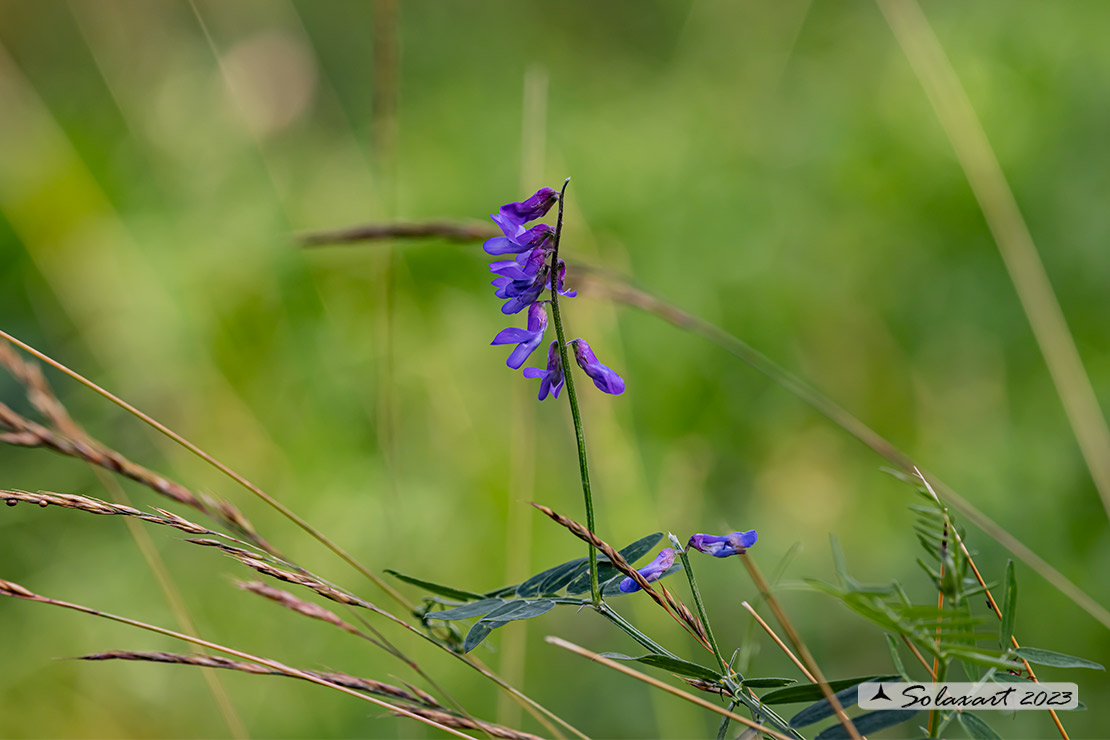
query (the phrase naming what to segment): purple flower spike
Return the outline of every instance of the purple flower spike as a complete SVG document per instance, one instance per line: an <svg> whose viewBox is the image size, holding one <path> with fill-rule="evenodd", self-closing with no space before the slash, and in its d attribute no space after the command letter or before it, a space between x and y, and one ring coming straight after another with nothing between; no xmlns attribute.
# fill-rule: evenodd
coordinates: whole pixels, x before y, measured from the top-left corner
<svg viewBox="0 0 1110 740"><path fill-rule="evenodd" d="M533 378L541 378L538 399L543 401L550 392L556 399L564 383L564 375L557 341L552 341L549 347L547 369L528 367L523 370L524 377Z"/></svg>
<svg viewBox="0 0 1110 740"><path fill-rule="evenodd" d="M586 341L579 338L571 341L577 363L584 372L593 380L596 387L603 392L615 395L623 393L625 386L624 380L612 369L599 362Z"/></svg>
<svg viewBox="0 0 1110 740"><path fill-rule="evenodd" d="M750 530L743 532L736 532L723 536L718 536L698 533L692 536L688 542L688 546L700 552L721 558L744 553L757 542L758 536L756 530Z"/></svg>
<svg viewBox="0 0 1110 740"><path fill-rule="evenodd" d="M657 580L674 564L676 555L675 550L671 548L664 548L647 566L637 571L649 582ZM641 589L640 585L630 577L625 577L618 586L622 593L632 593Z"/></svg>
<svg viewBox="0 0 1110 740"><path fill-rule="evenodd" d="M506 204L499 209L499 215L507 221L518 224L522 224L540 218L545 215L558 199L559 192L549 187L543 187L533 195L523 202Z"/></svg>
<svg viewBox="0 0 1110 740"><path fill-rule="evenodd" d="M519 345L511 353L506 364L511 368L515 369L520 368L527 359L542 342L548 322L546 310L542 302L532 303L529 308L527 330L514 327L506 328L497 334L491 345L515 344Z"/></svg>
<svg viewBox="0 0 1110 740"><path fill-rule="evenodd" d="M527 230L522 225L508 220L500 215L490 214L492 218L504 232L504 236L491 238L484 243L484 249L488 254L497 255L527 252L541 246L548 244L554 233L554 228L547 224L539 224Z"/></svg>

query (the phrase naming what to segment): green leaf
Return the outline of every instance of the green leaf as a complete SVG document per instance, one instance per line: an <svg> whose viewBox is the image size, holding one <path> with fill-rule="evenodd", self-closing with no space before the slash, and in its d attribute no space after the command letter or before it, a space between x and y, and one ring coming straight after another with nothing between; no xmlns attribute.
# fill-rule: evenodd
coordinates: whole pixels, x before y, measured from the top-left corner
<svg viewBox="0 0 1110 740"><path fill-rule="evenodd" d="M1008 650L1011 644L1016 614L1017 596L1017 586L1014 565L1012 559L1007 561L1006 574L1006 584L1004 596L1004 606L1002 612L1002 618L999 635L1000 647L1004 650Z"/></svg>
<svg viewBox="0 0 1110 740"><path fill-rule="evenodd" d="M662 537L662 533L658 532L639 539L619 551L623 558L630 563L634 563L642 557L656 545ZM598 559L599 563L598 574L599 584L606 582L620 573L603 553L599 553ZM588 570L580 574L567 586L567 595L579 595L589 592L590 588L589 574Z"/></svg>
<svg viewBox="0 0 1110 740"><path fill-rule="evenodd" d="M483 599L483 600L466 604L448 610L429 612L425 618L446 621L471 618L484 615L508 603L500 599Z"/></svg>
<svg viewBox="0 0 1110 740"><path fill-rule="evenodd" d="M479 619L471 628L464 639L463 652L469 652L479 645L491 632L497 624L492 625Z"/></svg>
<svg viewBox="0 0 1110 740"><path fill-rule="evenodd" d="M600 582L599 588L603 596L619 596L626 595L619 588L620 583L624 580L624 576L619 573L605 581Z"/></svg>
<svg viewBox="0 0 1110 740"><path fill-rule="evenodd" d="M852 721L859 733L865 735L906 722L919 712L911 710L880 710L855 717ZM836 724L819 733L813 740L844 740L850 737L845 727L840 724Z"/></svg>
<svg viewBox="0 0 1110 740"><path fill-rule="evenodd" d="M517 585L512 585L510 586L506 586L484 594L482 598L510 598L514 597L516 593Z"/></svg>
<svg viewBox="0 0 1110 740"><path fill-rule="evenodd" d="M714 682L719 681L721 677L718 672L694 663L677 658L655 654L634 657L614 652L600 653L600 655L613 660L632 661L655 667L685 676Z"/></svg>
<svg viewBox="0 0 1110 740"><path fill-rule="evenodd" d="M771 692L763 696L760 701L765 704L779 704L809 702L825 698L818 684L805 684L790 687ZM872 675L831 681L828 686L835 692L869 681L892 681L901 677L896 675Z"/></svg>
<svg viewBox="0 0 1110 740"><path fill-rule="evenodd" d="M542 615L553 608L557 603L549 599L537 599L535 600L524 600L510 601L488 613L481 621L492 623L505 623L510 621L533 618ZM493 629L501 624L492 624Z"/></svg>
<svg viewBox="0 0 1110 740"><path fill-rule="evenodd" d="M1013 670L1021 668L1020 664L1000 656L988 654L958 646L951 646L942 642L941 647L947 656L978 665L1005 670Z"/></svg>
<svg viewBox="0 0 1110 740"><path fill-rule="evenodd" d="M768 677L762 678L753 678L742 680L741 683L744 687L753 689L764 688L776 688L786 686L797 683L797 679L788 678Z"/></svg>
<svg viewBox="0 0 1110 740"><path fill-rule="evenodd" d="M986 723L978 717L966 711L958 714L958 719L960 723L969 736L974 740L1001 740L1000 736Z"/></svg>
<svg viewBox="0 0 1110 740"><path fill-rule="evenodd" d="M387 569L384 572L389 574L404 582L415 585L433 593L453 599L461 601L467 601L480 600L485 598L483 595L434 583L403 574L396 571Z"/></svg>
<svg viewBox="0 0 1110 740"><path fill-rule="evenodd" d="M1016 650L1017 655L1030 663L1048 666L1068 668L1080 667L1101 670L1106 670L1102 664L1086 659L1042 649L1023 647Z"/></svg>
<svg viewBox="0 0 1110 740"><path fill-rule="evenodd" d="M630 564L634 563L650 551L659 541L664 535L660 532L656 532L641 538L619 550L619 554ZM609 562L608 557L603 553L599 553L599 562L605 563Z"/></svg>
<svg viewBox="0 0 1110 740"><path fill-rule="evenodd" d="M991 675L993 681L1001 683L1023 683L1032 684L1033 682L1026 678L1005 672L996 672Z"/></svg>
<svg viewBox="0 0 1110 740"><path fill-rule="evenodd" d="M910 680L898 651L897 644L893 636L888 633L885 635L891 657L895 668L903 680L908 682Z"/></svg>
<svg viewBox="0 0 1110 740"><path fill-rule="evenodd" d="M537 596L541 594L553 594L565 586L583 572L588 571L588 560L584 558L579 558L561 564L530 577L518 586L515 594L523 599Z"/></svg>
<svg viewBox="0 0 1110 740"><path fill-rule="evenodd" d="M822 693L822 699L806 707L793 716L788 723L790 728L794 729L807 726L833 715L835 710ZM857 687L853 685L835 692L835 697L843 708L847 708L856 704L859 700Z"/></svg>
<svg viewBox="0 0 1110 740"><path fill-rule="evenodd" d="M473 625L467 634L463 646L464 652L469 652L488 637L493 630L501 627L511 621L536 617L549 611L557 604L548 598L536 600L519 600L504 602Z"/></svg>

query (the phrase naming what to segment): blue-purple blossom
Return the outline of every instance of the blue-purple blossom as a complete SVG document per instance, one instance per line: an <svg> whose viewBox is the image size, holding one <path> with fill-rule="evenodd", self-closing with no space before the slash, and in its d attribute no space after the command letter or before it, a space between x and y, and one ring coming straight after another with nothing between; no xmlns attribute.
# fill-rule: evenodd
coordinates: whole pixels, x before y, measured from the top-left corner
<svg viewBox="0 0 1110 740"><path fill-rule="evenodd" d="M674 563L676 552L671 548L665 548L646 566L637 571L646 581L651 582L659 579ZM634 593L642 588L632 577L626 577L619 583L619 590L624 593Z"/></svg>
<svg viewBox="0 0 1110 740"><path fill-rule="evenodd" d="M515 369L520 368L527 359L542 342L548 322L545 306L543 302L535 302L529 308L527 330L515 327L506 328L497 334L490 345L517 344L507 360L508 367Z"/></svg>
<svg viewBox="0 0 1110 740"><path fill-rule="evenodd" d="M757 542L758 536L756 530L750 530L743 532L736 532L723 536L719 536L697 533L689 539L688 546L700 552L721 558L744 553Z"/></svg>
<svg viewBox="0 0 1110 740"><path fill-rule="evenodd" d="M547 368L543 369L532 367L524 368L523 373L524 377L541 379L538 397L542 402L550 392L553 397L557 398L564 382L564 373L557 341L552 341L549 347Z"/></svg>
<svg viewBox="0 0 1110 740"><path fill-rule="evenodd" d="M549 269L547 265L542 265L536 275L531 278L516 279L503 275L490 282L497 289L494 296L504 299L508 299L501 309L503 314L514 314L534 303L545 288Z"/></svg>
<svg viewBox="0 0 1110 740"><path fill-rule="evenodd" d="M544 248L539 247L526 254L521 254L516 259L501 260L490 263L489 267L490 271L501 276L509 277L514 280L527 279L533 279L545 264L548 253Z"/></svg>
<svg viewBox="0 0 1110 740"><path fill-rule="evenodd" d="M556 292L565 297L576 297L577 293L573 290L566 290L564 286L566 271L566 264L562 259L558 259L556 285ZM546 286L549 289L551 289L550 278Z"/></svg>
<svg viewBox="0 0 1110 740"><path fill-rule="evenodd" d="M579 338L573 340L569 343L573 349L577 363L584 372L593 380L596 387L603 392L615 395L623 393L625 386L625 382L615 371L598 361L591 348L585 340Z"/></svg>
<svg viewBox="0 0 1110 740"><path fill-rule="evenodd" d="M505 221L519 225L543 217L559 198L559 192L549 187L543 187L523 202L505 204L499 210L499 214Z"/></svg>
<svg viewBox="0 0 1110 740"><path fill-rule="evenodd" d="M545 245L549 243L554 233L554 228L547 224L539 224L529 229L525 229L523 225L509 220L498 214L491 214L491 218L504 231L504 236L494 237L485 242L483 248L488 254L495 255L526 252Z"/></svg>

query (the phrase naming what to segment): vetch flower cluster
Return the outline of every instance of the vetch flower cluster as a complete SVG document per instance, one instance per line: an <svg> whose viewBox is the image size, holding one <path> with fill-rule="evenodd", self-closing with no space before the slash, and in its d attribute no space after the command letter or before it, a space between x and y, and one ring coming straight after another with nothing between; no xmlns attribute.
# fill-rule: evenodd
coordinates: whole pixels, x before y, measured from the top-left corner
<svg viewBox="0 0 1110 740"><path fill-rule="evenodd" d="M492 256L516 255L490 263L489 270L496 276L492 281L496 297L503 300L502 313L509 315L528 309L527 328L510 327L498 332L491 345L516 344L505 363L511 368L518 370L541 344L548 324L547 305L553 301L540 299L545 290L568 298L576 296L576 291L565 289L566 263L557 256L560 228L541 223L527 228L528 223L544 216L560 198L560 192L546 186L522 202L505 204L491 218L504 234L485 241L484 250ZM624 393L625 381L613 370L599 361L586 341L579 338L566 343L573 349L575 360L600 391L615 395ZM546 368L528 367L523 370L524 377L540 379L538 399L543 400L549 395L557 397L565 382L562 351L557 340L549 345ZM562 336L556 311L557 332Z"/></svg>

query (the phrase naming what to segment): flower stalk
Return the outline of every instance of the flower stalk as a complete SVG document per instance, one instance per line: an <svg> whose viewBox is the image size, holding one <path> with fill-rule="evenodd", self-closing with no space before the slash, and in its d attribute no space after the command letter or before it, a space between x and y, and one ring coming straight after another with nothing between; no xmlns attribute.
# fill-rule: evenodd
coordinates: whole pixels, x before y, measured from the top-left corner
<svg viewBox="0 0 1110 740"><path fill-rule="evenodd" d="M561 189L558 204L558 213L553 241L550 265L551 285L550 295L553 323L555 327L559 352L563 368L569 369L569 361L564 330L560 311L558 285L558 255L563 224L565 197L565 192L570 180L566 178ZM583 427L572 372L564 371L565 385L575 431L588 530L592 532L596 531L593 505ZM601 598L598 580L598 568L597 549L592 543L588 543L591 600L595 607L600 606Z"/></svg>
<svg viewBox="0 0 1110 740"><path fill-rule="evenodd" d="M707 613L705 609L692 567L686 550L671 533L670 538L680 558L685 572L687 576L698 616L705 628L707 640L712 648L714 655L723 674L728 675L731 669L724 659L722 653L713 633Z"/></svg>

